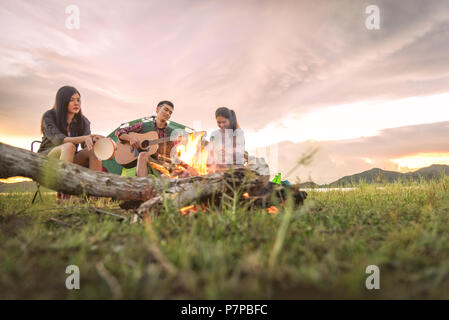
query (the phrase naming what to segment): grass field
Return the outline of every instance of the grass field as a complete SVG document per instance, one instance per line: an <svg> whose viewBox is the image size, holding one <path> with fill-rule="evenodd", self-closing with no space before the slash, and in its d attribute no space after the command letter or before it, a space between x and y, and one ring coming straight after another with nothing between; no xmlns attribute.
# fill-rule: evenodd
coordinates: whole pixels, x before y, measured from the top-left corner
<svg viewBox="0 0 449 320"><path fill-rule="evenodd" d="M84 202L68 201L61 204L56 203L54 195L44 195L44 202L30 206L32 194L0 195L0 299L55 299L125 298L136 299L247 299L360 298L364 299L417 298L449 298L449 178L444 177L437 181L388 185L383 188L364 184L351 191L310 192L304 206L298 208L284 207L275 216L263 210L248 211L244 208L228 209L211 209L205 213L197 213L183 216L168 205L163 215L141 224L132 224L127 220L120 222L114 217L89 211L90 205L131 218L131 213L120 211L117 202L108 201ZM67 265L78 265L81 277L79 290L68 290L65 286ZM367 290L365 267L376 264L380 269L380 290Z"/></svg>

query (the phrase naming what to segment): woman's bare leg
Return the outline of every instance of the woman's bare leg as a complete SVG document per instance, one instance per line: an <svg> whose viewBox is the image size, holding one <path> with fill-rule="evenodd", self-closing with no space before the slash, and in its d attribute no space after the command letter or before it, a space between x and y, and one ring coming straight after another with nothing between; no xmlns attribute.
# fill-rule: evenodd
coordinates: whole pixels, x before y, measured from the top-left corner
<svg viewBox="0 0 449 320"><path fill-rule="evenodd" d="M94 153L93 149L89 151L85 148L75 155L74 159L74 163L78 164L82 166L90 168L91 170L98 171L102 171L102 161L98 160Z"/></svg>
<svg viewBox="0 0 449 320"><path fill-rule="evenodd" d="M63 144L58 146L54 148L49 152L48 157L52 158L56 158L67 162L73 163L76 150L75 144L71 143L65 143ZM71 198L70 195L67 195L61 192L57 192L57 201L68 200Z"/></svg>
<svg viewBox="0 0 449 320"><path fill-rule="evenodd" d="M57 158L61 160L73 163L76 150L75 144L71 143L65 143L63 144L58 146L54 148L49 152L48 157L55 158Z"/></svg>

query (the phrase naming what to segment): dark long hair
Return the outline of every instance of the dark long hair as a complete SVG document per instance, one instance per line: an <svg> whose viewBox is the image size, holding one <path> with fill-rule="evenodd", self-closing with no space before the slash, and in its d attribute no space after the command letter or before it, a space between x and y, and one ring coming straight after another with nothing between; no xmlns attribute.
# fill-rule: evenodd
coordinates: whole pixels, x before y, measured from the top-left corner
<svg viewBox="0 0 449 320"><path fill-rule="evenodd" d="M57 125L61 132L65 133L67 130L68 105L73 94L77 93L81 96L79 92L76 88L69 86L62 86L57 92L55 101L56 117L56 121ZM81 110L76 114L75 113L74 119L76 118L81 125L80 131L83 131L82 125L83 125L82 117L83 118L82 114Z"/></svg>
<svg viewBox="0 0 449 320"><path fill-rule="evenodd" d="M55 109L56 115L56 123L58 128L62 133L66 133L67 129L68 105L73 94L77 93L81 96L78 90L71 86L63 86L57 91L54 104L52 109ZM84 130L84 124L83 117L81 109L74 117L78 122L80 124L79 131L76 135L81 135ZM43 133L43 117L41 123L41 130Z"/></svg>
<svg viewBox="0 0 449 320"><path fill-rule="evenodd" d="M221 107L217 109L215 113L215 117L221 116L229 120L230 122L230 127L229 129L235 130L240 127L239 126L237 120L236 115L234 111L225 107Z"/></svg>
<svg viewBox="0 0 449 320"><path fill-rule="evenodd" d="M40 129L42 135L44 132L44 115L42 115L41 120L41 124ZM51 109L56 109L56 104L54 103Z"/></svg>

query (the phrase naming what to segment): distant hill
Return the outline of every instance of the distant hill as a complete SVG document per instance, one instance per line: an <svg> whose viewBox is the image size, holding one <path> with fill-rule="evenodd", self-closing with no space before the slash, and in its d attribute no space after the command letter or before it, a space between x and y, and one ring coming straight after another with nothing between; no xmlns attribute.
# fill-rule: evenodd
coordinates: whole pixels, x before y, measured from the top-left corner
<svg viewBox="0 0 449 320"><path fill-rule="evenodd" d="M395 181L403 176L403 174L399 172L389 171L383 170L379 168L375 168L359 173L353 175L345 176L325 186L328 187L339 187L347 185L356 184L360 183L362 180L368 183L390 183Z"/></svg>
<svg viewBox="0 0 449 320"><path fill-rule="evenodd" d="M430 180L438 177L442 173L446 174L444 175L449 175L449 166L447 165L433 165L429 167L422 168L416 171L407 173L405 174L407 178L415 179L419 179L420 176L427 180Z"/></svg>
<svg viewBox="0 0 449 320"><path fill-rule="evenodd" d="M314 188L318 188L321 186L316 183L312 181L307 181L309 182L300 183L299 186L301 188L308 188L312 189Z"/></svg>
<svg viewBox="0 0 449 320"><path fill-rule="evenodd" d="M439 177L442 174L449 175L449 165L432 165L429 167L422 168L413 172L403 173L392 171L388 171L377 168L375 168L353 175L343 177L327 185L323 185L320 187L341 187L346 185L357 184L361 182L362 180L367 183L377 183L381 184L393 182L397 180L410 180L415 181L420 179L429 180Z"/></svg>

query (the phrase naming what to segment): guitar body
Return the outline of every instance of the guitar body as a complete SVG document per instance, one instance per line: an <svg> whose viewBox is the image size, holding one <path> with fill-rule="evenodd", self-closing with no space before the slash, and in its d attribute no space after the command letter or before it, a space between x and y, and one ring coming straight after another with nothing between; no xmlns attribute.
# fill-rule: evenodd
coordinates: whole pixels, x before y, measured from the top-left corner
<svg viewBox="0 0 449 320"><path fill-rule="evenodd" d="M116 162L125 167L130 165L137 160L138 156L141 152L148 152L151 154L155 154L158 148L158 144L153 142L158 139L158 135L156 131L151 131L146 133L142 134L131 132L127 134L135 138L140 142L141 148L135 148L130 145L129 142L122 142L119 140L116 145L117 149L115 154L115 158Z"/></svg>

